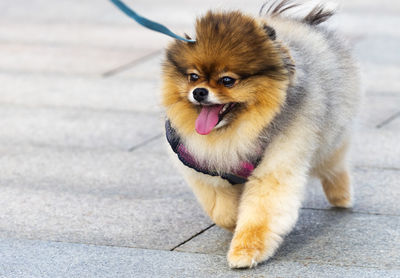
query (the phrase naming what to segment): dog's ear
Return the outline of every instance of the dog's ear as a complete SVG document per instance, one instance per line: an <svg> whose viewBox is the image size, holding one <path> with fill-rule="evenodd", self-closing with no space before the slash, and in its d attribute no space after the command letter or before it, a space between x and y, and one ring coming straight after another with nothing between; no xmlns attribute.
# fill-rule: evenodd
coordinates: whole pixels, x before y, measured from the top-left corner
<svg viewBox="0 0 400 278"><path fill-rule="evenodd" d="M265 24L264 23L263 28L271 40L275 40L276 38L276 34L275 29Z"/></svg>

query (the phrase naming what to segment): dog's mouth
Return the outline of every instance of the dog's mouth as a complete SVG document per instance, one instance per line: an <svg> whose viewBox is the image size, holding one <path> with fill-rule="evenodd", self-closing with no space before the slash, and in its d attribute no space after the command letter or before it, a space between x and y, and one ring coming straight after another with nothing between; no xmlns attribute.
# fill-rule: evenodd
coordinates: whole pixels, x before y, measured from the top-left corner
<svg viewBox="0 0 400 278"><path fill-rule="evenodd" d="M235 103L226 103L228 104L206 105L201 105L201 109L200 113L197 118L195 123L195 127L197 132L202 135L206 135L210 133L214 128L237 104Z"/></svg>

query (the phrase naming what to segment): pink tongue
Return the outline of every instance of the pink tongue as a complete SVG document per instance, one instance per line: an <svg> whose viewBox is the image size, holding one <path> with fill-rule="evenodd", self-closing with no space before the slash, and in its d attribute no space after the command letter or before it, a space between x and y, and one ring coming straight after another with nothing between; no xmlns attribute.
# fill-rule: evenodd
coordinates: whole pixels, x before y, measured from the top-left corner
<svg viewBox="0 0 400 278"><path fill-rule="evenodd" d="M197 119L196 118L195 126L196 130L199 134L204 135L209 134L211 131L217 124L219 120L219 113L222 109L224 105L223 104L221 105L203 106L199 115Z"/></svg>

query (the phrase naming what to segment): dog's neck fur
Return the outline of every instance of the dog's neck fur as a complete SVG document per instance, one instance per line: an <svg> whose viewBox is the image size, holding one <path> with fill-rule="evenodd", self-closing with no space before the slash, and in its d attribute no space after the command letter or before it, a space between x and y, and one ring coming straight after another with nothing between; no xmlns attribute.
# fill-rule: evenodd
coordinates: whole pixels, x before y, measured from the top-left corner
<svg viewBox="0 0 400 278"><path fill-rule="evenodd" d="M188 136L183 136L181 139L188 150L198 162L221 173L231 172L238 168L242 161L249 161L253 159L256 154L263 153L266 147L266 138L271 138L265 135L265 131L274 118L280 111L264 111L255 110L249 117L253 123L256 122L256 125L246 125L246 121L241 120L233 126L213 131L213 134L205 135L200 135L194 132Z"/></svg>
<svg viewBox="0 0 400 278"><path fill-rule="evenodd" d="M286 91L284 100L278 110L274 111L261 109L254 112L249 118L253 123L257 122L258 129L254 128L250 130L245 121L241 120L239 125L233 126L226 130L217 130L208 135L201 135L194 133L188 136L181 137L182 142L188 150L198 162L220 173L228 173L236 170L242 161L254 161L254 158L264 153L271 141L273 141L276 134L283 132L287 129L289 124L296 116L297 112L302 104L305 96L304 88L297 86L294 84L288 87ZM207 138L212 134L213 138ZM231 128L231 132L227 131Z"/></svg>

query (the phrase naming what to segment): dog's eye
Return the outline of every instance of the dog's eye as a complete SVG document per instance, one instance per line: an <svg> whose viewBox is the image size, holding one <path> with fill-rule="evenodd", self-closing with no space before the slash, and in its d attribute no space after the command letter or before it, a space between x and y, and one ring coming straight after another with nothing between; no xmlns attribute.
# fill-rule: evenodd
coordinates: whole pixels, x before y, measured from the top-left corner
<svg viewBox="0 0 400 278"><path fill-rule="evenodd" d="M222 77L219 81L219 83L221 83L226 87L231 87L235 84L236 80L236 79L226 76L224 77Z"/></svg>
<svg viewBox="0 0 400 278"><path fill-rule="evenodd" d="M190 82L194 82L198 80L199 79L199 75L195 74L196 73L193 73L189 74L189 80Z"/></svg>

